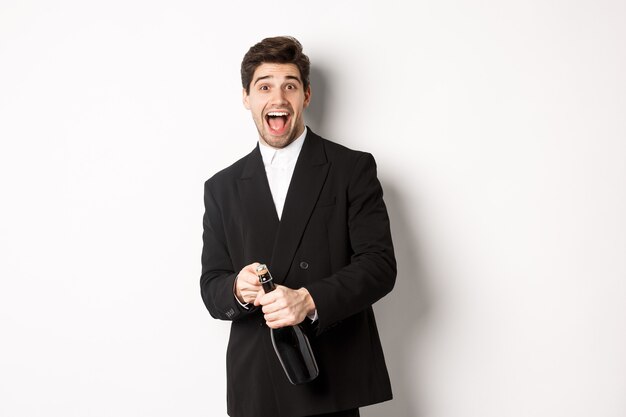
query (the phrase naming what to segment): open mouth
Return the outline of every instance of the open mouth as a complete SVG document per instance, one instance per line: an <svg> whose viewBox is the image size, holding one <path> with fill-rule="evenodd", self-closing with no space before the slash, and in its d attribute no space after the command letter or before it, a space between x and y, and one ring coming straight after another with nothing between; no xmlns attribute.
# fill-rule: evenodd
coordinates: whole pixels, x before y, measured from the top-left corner
<svg viewBox="0 0 626 417"><path fill-rule="evenodd" d="M291 115L285 111L271 111L266 114L265 119L271 133L275 135L280 135L284 133L287 128Z"/></svg>

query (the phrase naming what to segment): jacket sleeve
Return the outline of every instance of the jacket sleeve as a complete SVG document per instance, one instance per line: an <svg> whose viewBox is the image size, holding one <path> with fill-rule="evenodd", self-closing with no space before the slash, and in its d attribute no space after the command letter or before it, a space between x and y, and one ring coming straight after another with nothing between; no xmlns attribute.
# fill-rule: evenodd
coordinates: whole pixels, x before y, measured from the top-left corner
<svg viewBox="0 0 626 417"><path fill-rule="evenodd" d="M203 218L203 246L201 258L202 270L200 281L201 293L204 303L213 318L225 320L236 320L249 314L256 309L252 305L248 310L240 305L234 295L234 284L238 271L235 271L229 250L225 232L221 208L210 191L210 180L205 183L204 197L205 211Z"/></svg>
<svg viewBox="0 0 626 417"><path fill-rule="evenodd" d="M319 319L317 327L318 334L333 324L367 308L392 290L396 276L396 264L390 230L389 219L383 199L383 190L377 178L375 160L371 154L363 153L356 162L347 189L348 208L347 213L350 244L352 254L350 263L328 277L305 286L316 303Z"/></svg>

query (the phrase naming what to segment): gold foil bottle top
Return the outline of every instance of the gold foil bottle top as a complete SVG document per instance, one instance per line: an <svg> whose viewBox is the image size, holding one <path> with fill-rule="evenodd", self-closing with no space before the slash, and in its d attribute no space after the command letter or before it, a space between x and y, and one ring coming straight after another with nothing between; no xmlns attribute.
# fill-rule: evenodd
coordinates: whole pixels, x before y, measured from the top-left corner
<svg viewBox="0 0 626 417"><path fill-rule="evenodd" d="M255 271L259 280L262 285L265 292L269 292L275 289L273 282L272 284L273 279L266 265L265 264L261 264L256 267Z"/></svg>
<svg viewBox="0 0 626 417"><path fill-rule="evenodd" d="M255 271L258 277L259 276L269 273L266 265L264 264L259 264L261 265L257 266Z"/></svg>

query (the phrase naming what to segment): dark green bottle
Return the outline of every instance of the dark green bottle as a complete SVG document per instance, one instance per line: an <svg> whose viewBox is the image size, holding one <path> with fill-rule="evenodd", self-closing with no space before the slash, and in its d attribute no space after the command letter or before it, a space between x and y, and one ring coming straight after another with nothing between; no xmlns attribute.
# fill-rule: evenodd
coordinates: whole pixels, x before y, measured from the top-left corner
<svg viewBox="0 0 626 417"><path fill-rule="evenodd" d="M289 326L276 329L270 329L273 347L280 362L290 383L294 385L304 384L313 380L318 376L319 370L307 336L299 325ZM276 288L271 275L266 265L261 263L256 269L256 273L265 292L268 293L272 291Z"/></svg>

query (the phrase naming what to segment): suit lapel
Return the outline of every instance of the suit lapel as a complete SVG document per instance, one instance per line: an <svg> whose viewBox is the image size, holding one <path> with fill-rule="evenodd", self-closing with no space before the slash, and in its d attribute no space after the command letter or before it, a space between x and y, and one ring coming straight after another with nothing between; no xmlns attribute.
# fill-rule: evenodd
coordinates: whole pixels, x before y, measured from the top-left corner
<svg viewBox="0 0 626 417"><path fill-rule="evenodd" d="M274 279L279 282L283 282L288 273L305 228L312 213L328 173L329 165L326 158L321 139L309 129L295 167L286 198L284 208L279 225L273 250L270 266Z"/></svg>
<svg viewBox="0 0 626 417"><path fill-rule="evenodd" d="M271 194L258 144L254 151L248 155L247 160L241 175L237 182L238 191L243 213L243 234L244 246L246 251L245 256L250 262L255 261L267 263L271 257L279 221Z"/></svg>

